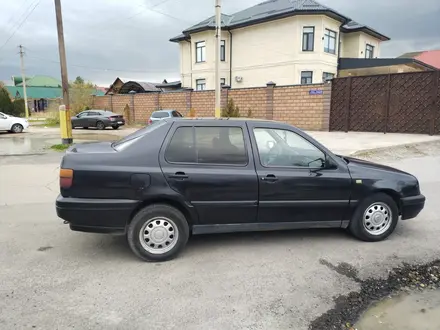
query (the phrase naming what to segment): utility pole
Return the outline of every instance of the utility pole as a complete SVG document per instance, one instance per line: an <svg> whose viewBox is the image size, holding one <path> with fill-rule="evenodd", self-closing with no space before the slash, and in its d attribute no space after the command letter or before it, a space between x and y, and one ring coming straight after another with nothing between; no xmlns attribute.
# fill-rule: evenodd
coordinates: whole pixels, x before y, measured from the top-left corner
<svg viewBox="0 0 440 330"><path fill-rule="evenodd" d="M64 107L60 105L60 125L62 141L63 144L70 144L73 142L72 135L71 119L70 112L69 89L67 70L67 66L65 48L63 26L61 6L60 0L54 0L55 4L56 18L58 37L59 54L60 58L61 71L63 98Z"/></svg>
<svg viewBox="0 0 440 330"><path fill-rule="evenodd" d="M21 69L22 80L24 98L25 106L25 114L26 118L29 118L29 113L27 97L26 85L26 81L24 65L24 54L23 47L21 44L19 47L20 51L19 52L20 55Z"/></svg>
<svg viewBox="0 0 440 330"><path fill-rule="evenodd" d="M220 65L221 33L221 0L215 0L216 32L216 45L215 49L216 53L215 60L215 117L217 118L221 117L221 92L220 69Z"/></svg>

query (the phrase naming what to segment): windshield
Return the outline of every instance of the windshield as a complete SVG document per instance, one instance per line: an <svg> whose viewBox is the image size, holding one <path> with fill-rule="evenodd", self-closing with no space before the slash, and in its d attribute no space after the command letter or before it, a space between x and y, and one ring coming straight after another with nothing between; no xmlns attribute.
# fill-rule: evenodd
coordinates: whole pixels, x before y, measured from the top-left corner
<svg viewBox="0 0 440 330"><path fill-rule="evenodd" d="M161 121L157 123L156 124L145 127L131 134L112 144L112 147L120 151L120 147L121 147L126 144L130 145L132 141L143 136L149 133L166 124L166 121Z"/></svg>

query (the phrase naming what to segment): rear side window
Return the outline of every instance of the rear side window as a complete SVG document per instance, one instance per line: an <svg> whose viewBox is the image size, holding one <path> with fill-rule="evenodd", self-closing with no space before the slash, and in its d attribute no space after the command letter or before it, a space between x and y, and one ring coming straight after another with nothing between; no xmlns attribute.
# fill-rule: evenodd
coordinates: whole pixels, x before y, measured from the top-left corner
<svg viewBox="0 0 440 330"><path fill-rule="evenodd" d="M248 158L245 146L243 132L240 127L180 127L175 132L169 144L165 153L166 160L173 163L193 163L204 164L227 165L234 165L245 166L248 162Z"/></svg>
<svg viewBox="0 0 440 330"><path fill-rule="evenodd" d="M152 117L153 118L167 118L169 117L169 113L167 112L153 112Z"/></svg>

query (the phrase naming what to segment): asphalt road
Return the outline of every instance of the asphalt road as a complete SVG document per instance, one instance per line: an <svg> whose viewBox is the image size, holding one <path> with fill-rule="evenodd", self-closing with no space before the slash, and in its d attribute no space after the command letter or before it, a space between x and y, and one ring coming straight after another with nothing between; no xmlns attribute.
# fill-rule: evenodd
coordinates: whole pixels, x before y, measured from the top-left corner
<svg viewBox="0 0 440 330"><path fill-rule="evenodd" d="M417 175L421 183L422 192L427 196L427 207L417 219L399 223L395 233L386 241L378 243L364 243L354 239L341 230L317 230L219 235L193 237L178 259L164 263L145 263L138 260L131 252L123 237L78 233L73 232L55 215L54 200L58 192L57 173L60 154L51 153L47 155L19 156L3 156L0 161L0 329L250 329L307 329L310 322L334 306L334 298L360 288L357 283L326 266L323 260L334 265L344 262L356 267L361 278L386 276L388 270L405 262L423 262L438 258L440 249L440 197L438 193L440 157L435 156L402 159L397 162L381 161Z"/></svg>

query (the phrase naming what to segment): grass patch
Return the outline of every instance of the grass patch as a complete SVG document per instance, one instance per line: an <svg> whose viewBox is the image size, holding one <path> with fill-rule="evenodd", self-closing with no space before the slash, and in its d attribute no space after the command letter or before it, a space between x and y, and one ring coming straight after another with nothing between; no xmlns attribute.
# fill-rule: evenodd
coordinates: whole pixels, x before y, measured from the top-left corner
<svg viewBox="0 0 440 330"><path fill-rule="evenodd" d="M68 149L71 145L72 144L56 144L54 145L53 145L49 147L51 150L58 151L64 151Z"/></svg>

